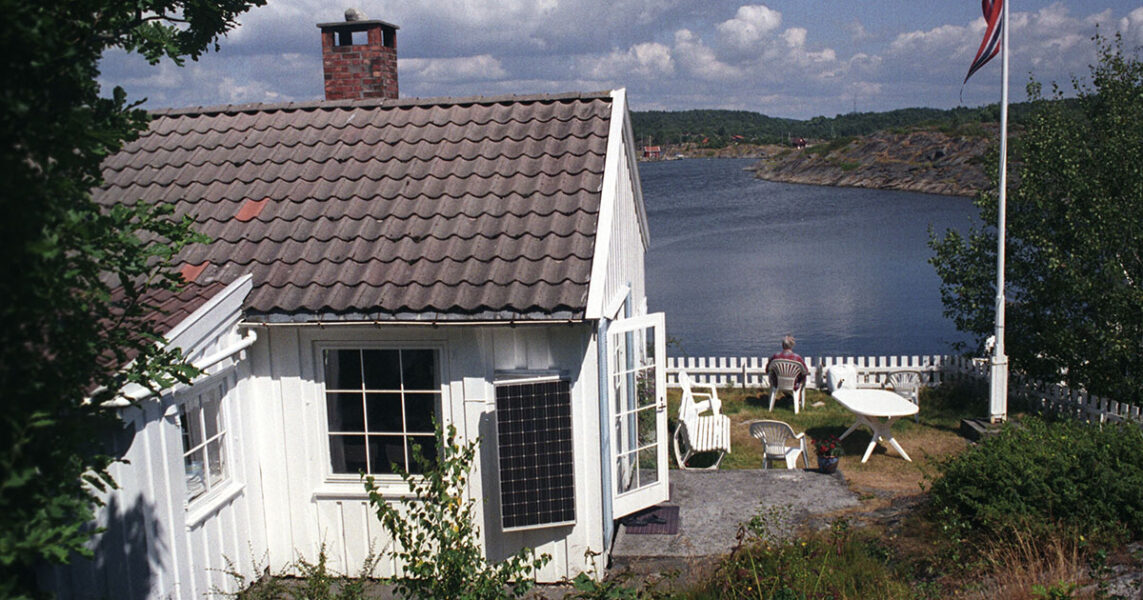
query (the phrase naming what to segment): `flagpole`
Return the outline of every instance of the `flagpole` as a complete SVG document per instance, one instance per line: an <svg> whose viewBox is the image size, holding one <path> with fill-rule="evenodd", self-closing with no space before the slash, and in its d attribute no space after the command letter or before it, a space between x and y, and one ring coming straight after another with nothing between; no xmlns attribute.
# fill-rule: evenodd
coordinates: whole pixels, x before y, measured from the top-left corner
<svg viewBox="0 0 1143 600"><path fill-rule="evenodd" d="M1002 19L1002 92L1000 122L1000 153L999 162L997 274L995 324L995 340L990 365L990 420L994 423L1005 421L1007 417L1008 362L1005 352L1005 279L1007 163L1009 63L1009 0L1004 0Z"/></svg>

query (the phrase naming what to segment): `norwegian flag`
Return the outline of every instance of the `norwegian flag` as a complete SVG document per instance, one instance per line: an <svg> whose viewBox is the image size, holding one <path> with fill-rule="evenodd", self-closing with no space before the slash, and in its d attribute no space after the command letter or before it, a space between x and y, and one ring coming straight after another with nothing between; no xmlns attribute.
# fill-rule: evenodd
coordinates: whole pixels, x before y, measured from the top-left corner
<svg viewBox="0 0 1143 600"><path fill-rule="evenodd" d="M1003 27L1002 16L1005 9L1003 0L982 0L983 15L987 24L985 35L963 83L967 83L968 79L1000 52L1001 39Z"/></svg>

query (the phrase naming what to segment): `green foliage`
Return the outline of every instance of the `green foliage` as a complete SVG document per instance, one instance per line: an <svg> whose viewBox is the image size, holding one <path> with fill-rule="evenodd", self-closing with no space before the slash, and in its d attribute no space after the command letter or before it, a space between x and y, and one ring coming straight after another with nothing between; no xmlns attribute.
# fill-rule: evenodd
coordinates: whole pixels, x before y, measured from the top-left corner
<svg viewBox="0 0 1143 600"><path fill-rule="evenodd" d="M475 500L467 497L466 490L479 440L457 445L455 426L449 425L446 433L438 427L436 435L439 454L435 461L425 458L418 444L413 446L413 459L421 474L413 475L396 466L412 497L393 502L386 499L378 489L374 477L367 475L365 483L370 502L383 526L395 542L389 555L403 565L403 575L394 578L395 589L402 597L429 600L444 598L460 600L486 600L520 597L533 586L533 573L551 559L549 555L535 556L532 549L524 548L514 555L494 565L488 563L483 556L479 530L474 521Z"/></svg>
<svg viewBox="0 0 1143 600"><path fill-rule="evenodd" d="M774 516L761 514L751 527L761 527L761 535L753 543L742 546L722 562L705 589L716 598L755 598L762 600L781 598L799 599L812 598L901 598L909 596L909 589L889 566L890 553L872 532L852 529L848 521L841 519L834 521L827 532L816 532L804 537L774 536L765 525Z"/></svg>
<svg viewBox="0 0 1143 600"><path fill-rule="evenodd" d="M1018 425L1009 425L998 435L942 462L930 488L932 516L953 542L1000 539L1017 532L1043 536L1062 529L1084 532L1089 540L1115 541L1120 534L1133 539L1143 538L1143 469L1138 458L1143 455L1143 430L1134 425L1097 426L1070 419L1053 422L1028 417Z"/></svg>
<svg viewBox="0 0 1143 600"><path fill-rule="evenodd" d="M282 574L264 576L253 580L248 578L226 557L227 567L223 572L235 584L236 592L230 593L217 588L212 589L212 595L242 600L363 600L367 597L366 583L372 575L378 557L371 552L366 558L358 577L352 577L331 571L328 566L328 556L324 544L319 549L317 563L311 563L300 557L293 565L300 574L301 581L294 584L287 583L286 575ZM268 573L268 567L255 561L252 565L252 573Z"/></svg>
<svg viewBox="0 0 1143 600"><path fill-rule="evenodd" d="M1024 133L1012 142L1007 213L1007 271L1006 348L1014 368L1040 380L1065 382L1096 394L1131 403L1143 402L1143 168L1143 66L1137 55L1126 53L1118 36L1113 42L1096 36L1100 62L1092 68L1091 83L1073 82L1078 98L1069 103L1061 101L1062 92L1055 87L1051 101L1042 99L1039 83L1028 85L1036 110L1026 121ZM936 254L931 260L941 278L945 314L954 319L958 329L976 335L978 344L992 332L995 309L997 191L987 190L976 200L985 226L962 235L953 231L929 241ZM996 162L988 164L996 181Z"/></svg>
<svg viewBox="0 0 1143 600"><path fill-rule="evenodd" d="M97 493L114 486L106 468L116 459L98 442L119 425L113 412L102 404L131 382L156 390L194 375L176 352L161 349L161 338L145 318L153 309L156 290L173 290L180 284L167 262L184 245L195 241L188 219L174 219L167 208L127 204L104 210L93 202L90 191L101 184L100 163L145 127L149 117L129 103L121 88L102 98L97 80L102 52L115 47L137 52L151 60L195 58L232 25L240 12L265 0L144 0L128 3L108 0L40 2L0 0L0 48L5 58L0 69L0 185L3 207L0 231L5 257L0 267L0 431L0 597L26 597L35 594L35 566L42 561L66 563L73 554L85 555Z"/></svg>

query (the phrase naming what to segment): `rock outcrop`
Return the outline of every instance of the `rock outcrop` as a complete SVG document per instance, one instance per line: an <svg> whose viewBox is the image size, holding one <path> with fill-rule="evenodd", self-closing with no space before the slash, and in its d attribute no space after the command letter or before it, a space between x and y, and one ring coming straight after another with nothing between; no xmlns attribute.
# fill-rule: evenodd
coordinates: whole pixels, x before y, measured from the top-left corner
<svg viewBox="0 0 1143 600"><path fill-rule="evenodd" d="M765 180L795 183L913 191L927 193L962 196L974 196L989 183L983 168L983 157L995 138L974 136L951 136L938 131L915 131L906 133L883 132L841 143L827 142L802 149L787 149L764 158L753 167L756 176Z"/></svg>

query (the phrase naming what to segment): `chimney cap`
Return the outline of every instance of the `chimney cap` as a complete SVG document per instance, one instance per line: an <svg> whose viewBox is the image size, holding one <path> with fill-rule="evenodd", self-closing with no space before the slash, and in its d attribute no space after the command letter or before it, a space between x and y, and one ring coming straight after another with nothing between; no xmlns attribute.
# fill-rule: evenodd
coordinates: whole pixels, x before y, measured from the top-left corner
<svg viewBox="0 0 1143 600"><path fill-rule="evenodd" d="M376 20L360 20L358 21L344 21L338 22L318 23L316 26L324 31L330 29L341 31L362 31L378 26L395 30L401 29L398 26L384 21Z"/></svg>

